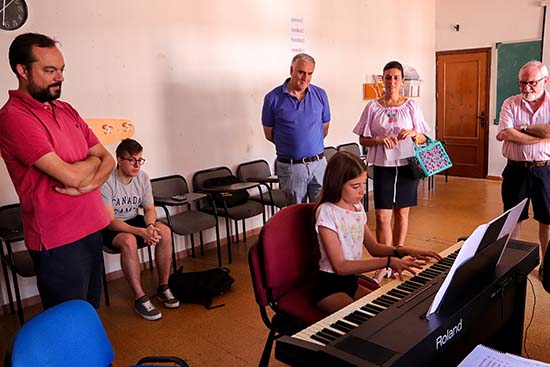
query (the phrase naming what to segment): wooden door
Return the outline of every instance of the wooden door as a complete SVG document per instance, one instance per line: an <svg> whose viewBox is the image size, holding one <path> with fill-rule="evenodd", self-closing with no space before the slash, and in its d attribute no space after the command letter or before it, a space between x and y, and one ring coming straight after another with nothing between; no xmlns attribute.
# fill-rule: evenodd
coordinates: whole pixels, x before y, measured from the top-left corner
<svg viewBox="0 0 550 367"><path fill-rule="evenodd" d="M477 178L485 178L487 174L489 115L490 54L491 48L482 49L436 52L437 76L436 84L437 118L436 124L437 130L436 136L438 140L445 142L448 153L453 163L453 167L449 171L449 175Z"/></svg>

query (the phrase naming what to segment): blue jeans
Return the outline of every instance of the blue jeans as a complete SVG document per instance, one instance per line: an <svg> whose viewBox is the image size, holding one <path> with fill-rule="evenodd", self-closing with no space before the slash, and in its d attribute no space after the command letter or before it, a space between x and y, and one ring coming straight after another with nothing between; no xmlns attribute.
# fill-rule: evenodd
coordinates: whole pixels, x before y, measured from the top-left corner
<svg viewBox="0 0 550 367"><path fill-rule="evenodd" d="M280 187L284 192L286 196L288 205L307 202L314 202L319 194L322 187L323 178L327 163L326 158L314 162L306 163L284 163L277 161L277 172L279 179L279 183Z"/></svg>

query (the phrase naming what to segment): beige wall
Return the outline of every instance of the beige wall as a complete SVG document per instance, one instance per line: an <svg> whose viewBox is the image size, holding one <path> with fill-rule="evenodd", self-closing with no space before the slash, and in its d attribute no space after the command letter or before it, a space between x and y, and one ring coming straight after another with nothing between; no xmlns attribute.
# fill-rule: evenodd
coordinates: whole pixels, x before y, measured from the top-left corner
<svg viewBox="0 0 550 367"><path fill-rule="evenodd" d="M6 55L8 46L16 34L29 31L45 33L60 40L67 65L62 98L72 104L85 117L130 118L136 126L136 137L144 146L147 163L144 167L151 177L179 173L189 178L197 170L219 165L234 167L240 162L261 158L274 161L274 147L263 138L260 117L263 95L287 77L291 55L289 48L290 16L304 17L308 50L318 61L313 81L327 90L332 110L332 124L326 144L333 145L358 140L351 132L364 106L361 88L367 74L380 73L385 62L395 59L416 67L424 81L419 102L428 122L434 127L435 0L398 1L370 0L233 0L168 0L159 2L139 0L97 1L50 0L29 2L30 21L17 32L0 32L1 51ZM0 163L0 205L18 201L4 166ZM6 56L0 59L0 84L6 89L16 88L16 78L10 73ZM36 294L32 280L23 290L23 298ZM107 265L110 270L120 269L116 257L109 256ZM262 222L258 220L247 227L259 226ZM180 238L177 245L181 249L185 244ZM117 145L109 145L110 152Z"/></svg>
<svg viewBox="0 0 550 367"><path fill-rule="evenodd" d="M493 124L496 112L496 68L497 62L495 45L499 42L505 43L536 40L542 37L543 8L538 1L498 0L479 1L475 0L436 0L436 51L455 50L484 47L492 47L490 106L489 120L490 124L489 137L489 154L488 175L500 177L505 161L501 154L501 143L497 142L495 138L498 126ZM460 32L455 32L452 28L452 24L460 24Z"/></svg>

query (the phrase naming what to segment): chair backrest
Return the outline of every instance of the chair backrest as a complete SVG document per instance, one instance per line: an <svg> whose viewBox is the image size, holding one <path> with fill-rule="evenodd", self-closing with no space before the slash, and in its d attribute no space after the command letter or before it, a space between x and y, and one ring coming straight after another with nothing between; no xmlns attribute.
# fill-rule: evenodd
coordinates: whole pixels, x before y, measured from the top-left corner
<svg viewBox="0 0 550 367"><path fill-rule="evenodd" d="M44 311L25 323L17 333L13 342L10 359L12 367L39 366L43 367L64 366L97 367L110 366L114 358L114 353L110 342L96 311L89 303L81 300L72 300L57 305Z"/></svg>
<svg viewBox="0 0 550 367"><path fill-rule="evenodd" d="M180 175L170 175L172 176L167 176L151 179L152 192L154 197L165 198L170 198L175 195L183 195L189 192L187 183L184 177Z"/></svg>
<svg viewBox="0 0 550 367"><path fill-rule="evenodd" d="M262 276L263 285L267 291L268 300L275 301L289 290L303 283L306 279L310 278L317 272L320 254L314 227L315 216L313 212L314 204L297 204L284 208L273 216L262 229L258 242L258 253L263 275Z"/></svg>
<svg viewBox="0 0 550 367"><path fill-rule="evenodd" d="M211 178L224 177L232 175L231 170L227 167L216 167L212 168L198 171L193 175L193 185L194 191L201 191L204 187L204 182Z"/></svg>
<svg viewBox="0 0 550 367"><path fill-rule="evenodd" d="M268 162L264 160L256 160L252 161L239 164L237 168L237 175L241 181L247 181L248 178L259 177L263 178L271 176L271 171Z"/></svg>
<svg viewBox="0 0 550 367"><path fill-rule="evenodd" d="M337 148L338 151L346 151L356 155L359 156L361 155L361 150L359 145L360 144L352 142L354 143L349 143L338 145Z"/></svg>
<svg viewBox="0 0 550 367"><path fill-rule="evenodd" d="M16 242L24 240L24 236L22 218L22 211L19 203L0 207L0 238L5 241L7 247L7 242ZM7 265L14 268L17 274L23 277L34 277L36 274L32 260L27 250L13 252L11 247L6 249L8 254L4 253Z"/></svg>
<svg viewBox="0 0 550 367"><path fill-rule="evenodd" d="M7 205L0 207L0 237L8 240L14 235L22 234L23 232L22 213L21 208L19 203Z"/></svg>
<svg viewBox="0 0 550 367"><path fill-rule="evenodd" d="M324 148L324 154L327 161L337 152L336 148L332 146L328 146Z"/></svg>

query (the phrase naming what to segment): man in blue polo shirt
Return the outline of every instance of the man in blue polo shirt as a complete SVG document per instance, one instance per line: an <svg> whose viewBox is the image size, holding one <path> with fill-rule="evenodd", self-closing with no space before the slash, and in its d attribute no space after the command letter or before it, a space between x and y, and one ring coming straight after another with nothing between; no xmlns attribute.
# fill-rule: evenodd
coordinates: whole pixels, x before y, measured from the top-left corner
<svg viewBox="0 0 550 367"><path fill-rule="evenodd" d="M262 114L262 122L266 139L274 143L276 149L278 174L281 188L285 193L289 204L315 201L321 189L324 172L327 164L323 154L324 150L324 145L323 141L328 132L330 117L330 111L327 94L323 89L310 84L316 61L309 55L302 53L294 56L290 69L290 77L281 85L276 87L265 96Z"/></svg>

